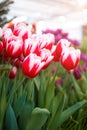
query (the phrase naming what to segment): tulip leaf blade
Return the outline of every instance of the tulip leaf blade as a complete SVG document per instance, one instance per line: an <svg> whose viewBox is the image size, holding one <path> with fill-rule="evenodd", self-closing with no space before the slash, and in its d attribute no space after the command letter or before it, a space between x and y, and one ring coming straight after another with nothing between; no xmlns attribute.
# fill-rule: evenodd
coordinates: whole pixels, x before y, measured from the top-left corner
<svg viewBox="0 0 87 130"><path fill-rule="evenodd" d="M67 120L70 116L71 115L84 105L84 102L82 100L81 102L77 102L77 103L69 107L65 110L63 111L61 115L60 120L57 121L57 127L59 127L63 122Z"/></svg>
<svg viewBox="0 0 87 130"><path fill-rule="evenodd" d="M61 94L61 98L60 96L58 107L54 116L49 120L48 125L48 129L46 130L56 130L58 124L57 123L58 119L59 121L64 107L66 95L63 91Z"/></svg>
<svg viewBox="0 0 87 130"><path fill-rule="evenodd" d="M34 105L33 101L29 101L25 103L22 109L21 113L19 117L18 123L19 125L19 129L24 130L26 130L26 125L27 127L28 120L31 115Z"/></svg>
<svg viewBox="0 0 87 130"><path fill-rule="evenodd" d="M16 117L18 117L20 114L22 109L25 102L26 96L26 94L23 94L23 95L19 97L17 101L15 103L13 107Z"/></svg>
<svg viewBox="0 0 87 130"><path fill-rule="evenodd" d="M5 130L18 130L17 122L15 114L13 109L11 105L9 105L6 112L5 119Z"/></svg>
<svg viewBox="0 0 87 130"><path fill-rule="evenodd" d="M38 130L43 126L47 119L50 113L46 108L42 108L36 107L37 108L33 108L35 109L33 110L30 118L29 121L27 128L27 130Z"/></svg>

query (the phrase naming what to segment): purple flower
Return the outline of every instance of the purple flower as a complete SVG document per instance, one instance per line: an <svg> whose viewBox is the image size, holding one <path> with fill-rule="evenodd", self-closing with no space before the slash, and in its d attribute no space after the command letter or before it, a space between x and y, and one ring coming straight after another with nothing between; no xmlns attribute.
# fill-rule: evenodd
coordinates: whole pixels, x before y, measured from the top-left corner
<svg viewBox="0 0 87 130"><path fill-rule="evenodd" d="M87 71L87 63L85 63L83 67L83 70L86 71Z"/></svg>
<svg viewBox="0 0 87 130"><path fill-rule="evenodd" d="M81 59L85 62L87 62L87 54L81 53Z"/></svg>
<svg viewBox="0 0 87 130"><path fill-rule="evenodd" d="M83 68L81 66L77 66L74 70L73 75L74 73L74 75L77 80L81 78L81 76Z"/></svg>
<svg viewBox="0 0 87 130"><path fill-rule="evenodd" d="M56 43L63 38L62 37L61 35L56 35L55 37L55 41Z"/></svg>
<svg viewBox="0 0 87 130"><path fill-rule="evenodd" d="M55 86L62 86L63 85L63 81L60 77L60 79L57 79L55 82Z"/></svg>
<svg viewBox="0 0 87 130"><path fill-rule="evenodd" d="M51 71L54 75L56 72L56 67L54 65L51 70Z"/></svg>
<svg viewBox="0 0 87 130"><path fill-rule="evenodd" d="M73 45L78 46L81 44L78 40L74 39L67 38Z"/></svg>

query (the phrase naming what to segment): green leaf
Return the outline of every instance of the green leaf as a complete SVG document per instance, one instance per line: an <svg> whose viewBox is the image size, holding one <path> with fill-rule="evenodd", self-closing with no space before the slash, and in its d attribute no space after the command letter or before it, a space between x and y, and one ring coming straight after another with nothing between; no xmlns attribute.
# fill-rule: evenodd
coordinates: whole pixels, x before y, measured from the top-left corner
<svg viewBox="0 0 87 130"><path fill-rule="evenodd" d="M25 102L26 96L26 94L23 94L23 95L19 97L17 101L15 103L13 108L16 116L17 118L19 116L22 110L23 106Z"/></svg>
<svg viewBox="0 0 87 130"><path fill-rule="evenodd" d="M76 94L74 90L70 90L68 97L69 99L69 104L72 105L76 103L78 101L77 98Z"/></svg>
<svg viewBox="0 0 87 130"><path fill-rule="evenodd" d="M87 94L87 76L86 78L85 74L82 75L82 80L80 84L81 84L81 88L84 94Z"/></svg>
<svg viewBox="0 0 87 130"><path fill-rule="evenodd" d="M61 98L61 92L58 92L57 95L56 94L53 98L52 105L51 103L52 107L51 105L52 111L51 109L52 113L52 118L54 116L57 111L58 107L60 106ZM60 98L59 99L59 97L60 97Z"/></svg>
<svg viewBox="0 0 87 130"><path fill-rule="evenodd" d="M39 130L45 123L50 113L47 109L43 108L40 108L36 107L32 112L31 116L29 120L28 127L27 125L27 130Z"/></svg>
<svg viewBox="0 0 87 130"><path fill-rule="evenodd" d="M7 101L6 92L5 85L3 85L2 88L1 94L2 92L0 99L0 129L2 129L3 123L4 118L7 106Z"/></svg>
<svg viewBox="0 0 87 130"><path fill-rule="evenodd" d="M60 120L62 112L64 107L65 101L65 96L66 96L64 92L62 92L60 98L59 96L60 100L59 98L59 104L55 114L53 117L53 118L50 119L48 125L48 129L46 130L56 130L56 129L58 125L58 121Z"/></svg>
<svg viewBox="0 0 87 130"><path fill-rule="evenodd" d="M19 117L19 120L18 121L20 130L26 130L26 128L27 124L32 112L34 105L35 104L31 101L27 102L26 102L23 107Z"/></svg>
<svg viewBox="0 0 87 130"><path fill-rule="evenodd" d="M40 84L38 92L38 106L42 108L44 107L44 99L45 93L46 81L43 70L40 74L39 81L40 79L39 83L40 81Z"/></svg>
<svg viewBox="0 0 87 130"><path fill-rule="evenodd" d="M37 90L39 90L40 82L39 76L38 76L34 78L34 82L36 86Z"/></svg>
<svg viewBox="0 0 87 130"><path fill-rule="evenodd" d="M61 115L60 120L57 121L57 127L58 127L65 121L74 113L80 108L84 105L84 102L79 102L74 105L63 111Z"/></svg>
<svg viewBox="0 0 87 130"><path fill-rule="evenodd" d="M49 83L48 84L45 95L45 107L50 110L51 106L50 108L52 100L54 96L54 92L55 88L53 83L51 82Z"/></svg>
<svg viewBox="0 0 87 130"><path fill-rule="evenodd" d="M73 83L75 89L76 95L80 101L84 98L84 95L79 85L72 74L71 75L71 76Z"/></svg>
<svg viewBox="0 0 87 130"><path fill-rule="evenodd" d="M1 109L1 115L4 116L5 110L7 105L6 101L7 103L6 99L7 101L6 96L5 84L2 89L2 95L0 101L1 99L0 111Z"/></svg>
<svg viewBox="0 0 87 130"><path fill-rule="evenodd" d="M18 130L17 122L16 119L15 114L12 107L11 106L10 104L9 107L7 109L5 117L5 130Z"/></svg>

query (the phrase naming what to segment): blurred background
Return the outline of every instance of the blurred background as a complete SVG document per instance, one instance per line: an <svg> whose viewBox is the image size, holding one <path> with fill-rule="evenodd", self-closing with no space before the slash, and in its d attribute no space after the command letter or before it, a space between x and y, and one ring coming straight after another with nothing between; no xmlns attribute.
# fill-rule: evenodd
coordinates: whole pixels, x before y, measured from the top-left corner
<svg viewBox="0 0 87 130"><path fill-rule="evenodd" d="M9 19L14 16L18 16L23 18L27 20L27 22L31 23L32 22L36 22L38 27L37 29L38 32L45 29L46 28L52 28L50 29L60 28L69 33L70 37L81 41L83 36L83 35L87 33L87 0L14 0L14 3L10 5L10 10L8 15L8 19Z"/></svg>

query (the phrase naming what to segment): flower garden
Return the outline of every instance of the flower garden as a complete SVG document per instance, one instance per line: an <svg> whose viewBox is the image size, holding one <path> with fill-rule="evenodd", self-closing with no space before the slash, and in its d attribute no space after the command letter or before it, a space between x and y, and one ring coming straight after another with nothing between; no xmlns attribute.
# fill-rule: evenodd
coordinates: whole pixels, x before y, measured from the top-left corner
<svg viewBox="0 0 87 130"><path fill-rule="evenodd" d="M47 29L41 32L41 34L37 34L36 30L38 26L33 22L31 25L24 22L19 21L15 22L11 21L6 24L0 28L0 130L86 130L87 128L87 69L87 48L86 50L87 38L84 36L83 43L81 43L75 39L70 39L68 33L60 29L53 30L51 29Z"/></svg>

